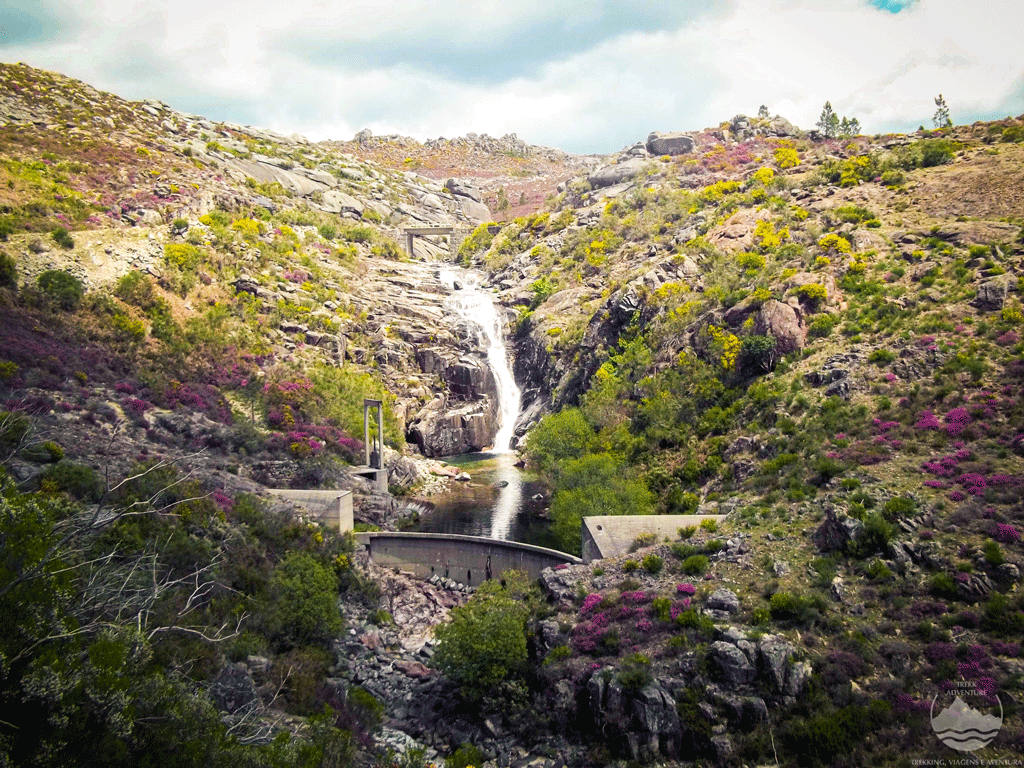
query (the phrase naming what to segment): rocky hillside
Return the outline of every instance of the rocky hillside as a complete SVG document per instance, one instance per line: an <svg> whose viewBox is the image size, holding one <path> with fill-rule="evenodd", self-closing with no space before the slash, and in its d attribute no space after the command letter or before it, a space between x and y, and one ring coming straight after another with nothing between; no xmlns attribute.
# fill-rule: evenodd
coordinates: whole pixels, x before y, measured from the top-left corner
<svg viewBox="0 0 1024 768"><path fill-rule="evenodd" d="M602 765L633 761L733 765L906 765L911 758L949 759L925 713L959 694L981 712L1002 705L1003 727L978 758L1006 758L1024 751L1020 718L1024 488L1023 148L1021 119L901 135L824 138L777 118L738 117L705 131L653 135L610 157L580 158L504 136L427 141L369 135L323 144L179 113L158 102L128 102L59 75L7 64L0 70L0 446L4 463L0 697L22 715L1 725L0 761L50 765L178 760L182 765L345 765L375 761L415 768L444 757L450 767ZM362 462L362 397L386 400L385 454L392 486L423 491L453 473L431 457L485 448L497 427L494 382L474 332L449 309L438 269L454 260L483 272L505 311L523 403L516 434L525 460L549 485L551 530L568 552L578 550L581 518L593 514L720 512L727 519L662 542L641 535L629 556L545 573L539 589L512 579L474 594L442 579L429 584L372 568L346 541L261 495L266 486L356 488L358 520L390 528L417 511L348 477L346 464ZM407 255L403 227L453 226L453 235L420 237Z"/></svg>

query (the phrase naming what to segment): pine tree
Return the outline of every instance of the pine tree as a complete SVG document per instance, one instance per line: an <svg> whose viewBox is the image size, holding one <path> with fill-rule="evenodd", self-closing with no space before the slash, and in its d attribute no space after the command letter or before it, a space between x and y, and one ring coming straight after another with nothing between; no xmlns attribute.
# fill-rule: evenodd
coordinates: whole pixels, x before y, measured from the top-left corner
<svg viewBox="0 0 1024 768"><path fill-rule="evenodd" d="M835 113L830 103L826 101L818 121L817 126L825 137L830 138L835 138L838 134L840 126L840 119Z"/></svg>
<svg viewBox="0 0 1024 768"><path fill-rule="evenodd" d="M851 118L849 121L849 135L854 136L860 135L861 131L861 127L858 118Z"/></svg>
<svg viewBox="0 0 1024 768"><path fill-rule="evenodd" d="M934 101L936 106L936 110L933 116L933 124L935 128L943 128L952 127L953 124L950 118L949 110L941 93Z"/></svg>
<svg viewBox="0 0 1024 768"><path fill-rule="evenodd" d="M763 119L768 119L770 116L769 111L766 105L760 105L758 112L758 118Z"/></svg>

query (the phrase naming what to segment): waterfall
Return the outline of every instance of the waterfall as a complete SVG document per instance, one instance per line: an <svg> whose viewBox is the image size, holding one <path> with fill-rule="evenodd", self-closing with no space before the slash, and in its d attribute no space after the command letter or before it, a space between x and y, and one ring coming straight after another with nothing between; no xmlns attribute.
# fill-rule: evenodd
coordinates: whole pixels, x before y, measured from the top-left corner
<svg viewBox="0 0 1024 768"><path fill-rule="evenodd" d="M521 403L521 393L514 380L503 339L503 325L491 293L482 287L482 276L478 273L448 267L439 269L438 278L452 293L445 303L476 329L479 343L486 348L487 361L495 380L499 410L499 423L492 450L497 456L497 481L505 484L498 492L491 518L489 536L504 540L509 537L513 520L523 502L523 479L514 465L514 458L511 452L511 442ZM461 288L454 289L457 280Z"/></svg>
<svg viewBox="0 0 1024 768"><path fill-rule="evenodd" d="M521 402L521 393L514 380L503 338L503 324L491 294L481 286L482 278L478 273L441 267L438 274L440 281L453 292L446 302L457 314L478 329L478 340L486 349L487 361L496 383L499 411L498 430L495 436L492 451L496 453L509 453ZM457 280L462 285L458 291L453 288Z"/></svg>

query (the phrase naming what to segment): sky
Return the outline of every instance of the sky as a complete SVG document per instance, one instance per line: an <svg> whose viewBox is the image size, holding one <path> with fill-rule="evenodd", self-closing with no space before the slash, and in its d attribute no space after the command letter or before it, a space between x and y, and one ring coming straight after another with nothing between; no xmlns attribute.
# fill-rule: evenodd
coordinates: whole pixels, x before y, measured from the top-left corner
<svg viewBox="0 0 1024 768"><path fill-rule="evenodd" d="M1024 24L1024 0L476 0L391 0L387 3L362 0L173 0L6 0L0 14L0 60L57 71L128 99L157 99L182 112L321 139L350 139L361 129L425 139L484 132L497 137L511 132L528 142L580 153L608 154L645 139L650 131L691 131L715 126L739 113L755 115L762 104L802 128L813 128L827 100L839 116L857 117L865 133L904 132L931 125L937 95L942 94L955 124L1024 114L1024 60L1019 43Z"/></svg>

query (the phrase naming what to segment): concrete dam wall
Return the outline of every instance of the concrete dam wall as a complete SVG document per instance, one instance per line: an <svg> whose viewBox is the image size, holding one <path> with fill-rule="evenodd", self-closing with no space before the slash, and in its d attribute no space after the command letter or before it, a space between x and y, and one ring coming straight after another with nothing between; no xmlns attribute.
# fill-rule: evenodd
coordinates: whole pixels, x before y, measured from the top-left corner
<svg viewBox="0 0 1024 768"><path fill-rule="evenodd" d="M387 568L397 568L423 578L429 578L435 574L468 585L477 586L489 578L499 578L504 571L513 569L526 572L532 580L538 578L543 569L561 564L578 564L583 562L580 558L551 549L509 541L467 535L403 532L372 532L355 534L356 539L366 547L371 559L376 565Z"/></svg>

